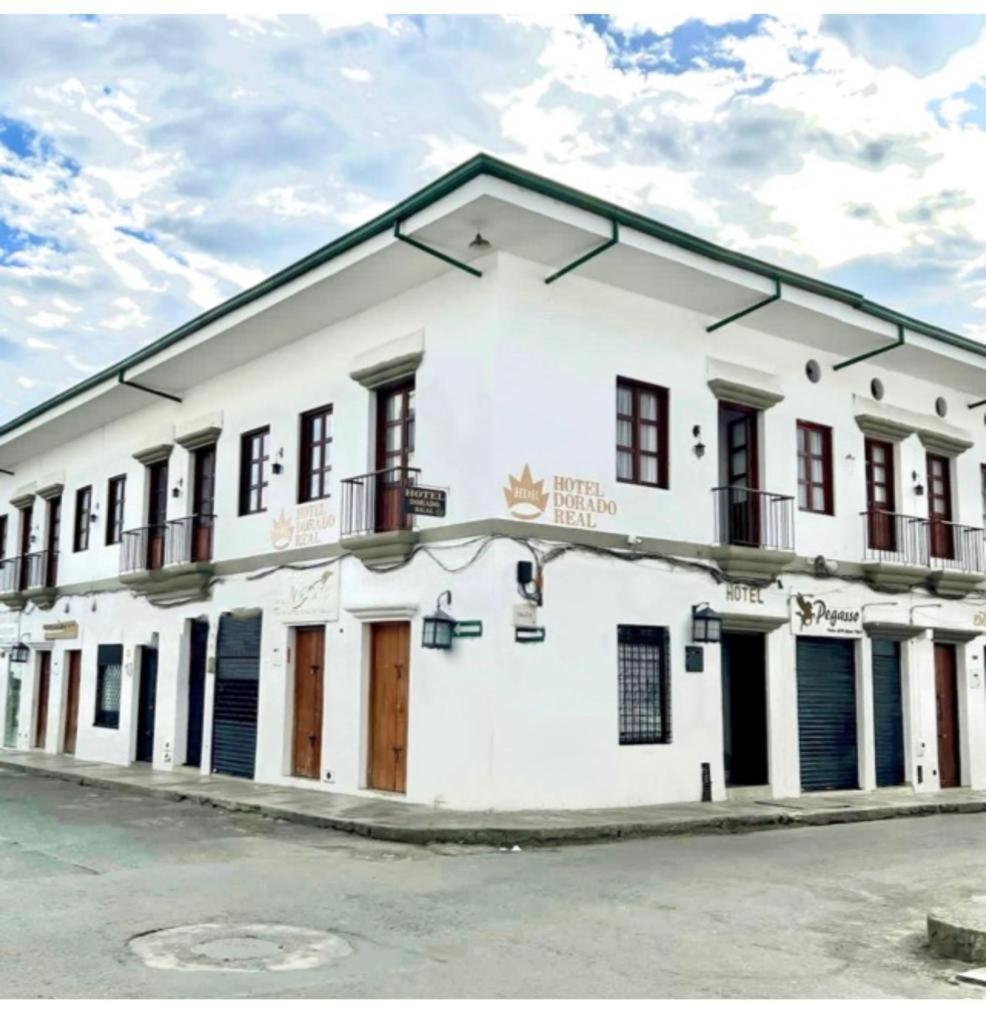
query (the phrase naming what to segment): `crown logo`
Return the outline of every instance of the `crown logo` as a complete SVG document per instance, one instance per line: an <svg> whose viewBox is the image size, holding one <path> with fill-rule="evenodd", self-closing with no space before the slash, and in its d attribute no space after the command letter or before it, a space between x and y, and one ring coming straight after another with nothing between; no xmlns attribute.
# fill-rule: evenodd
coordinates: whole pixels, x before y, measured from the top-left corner
<svg viewBox="0 0 986 1024"><path fill-rule="evenodd" d="M542 515L547 507L548 495L544 489L544 480L533 480L529 466L525 464L522 474L519 478L510 475L510 487L503 489L506 502L512 517L523 520L533 520Z"/></svg>
<svg viewBox="0 0 986 1024"><path fill-rule="evenodd" d="M287 517L283 507L280 514L272 523L270 530L270 538L272 546L277 550L283 550L289 546L292 540L294 532L294 526L291 520Z"/></svg>

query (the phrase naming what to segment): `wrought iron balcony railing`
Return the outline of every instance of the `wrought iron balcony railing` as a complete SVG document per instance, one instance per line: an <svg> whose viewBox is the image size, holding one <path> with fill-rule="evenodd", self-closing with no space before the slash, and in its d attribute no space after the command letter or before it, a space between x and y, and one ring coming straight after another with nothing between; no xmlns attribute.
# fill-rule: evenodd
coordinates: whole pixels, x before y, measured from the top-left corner
<svg viewBox="0 0 986 1024"><path fill-rule="evenodd" d="M396 467L341 480L341 536L345 537L413 528L413 517L405 511L405 494L407 487L416 484L420 473L420 469L409 467Z"/></svg>
<svg viewBox="0 0 986 1024"><path fill-rule="evenodd" d="M864 534L864 560L927 568L937 570L954 570L976 574L986 574L986 532L983 528L968 526L937 519L931 520L871 509L861 514Z"/></svg>
<svg viewBox="0 0 986 1024"><path fill-rule="evenodd" d="M24 590L47 589L55 587L57 583L58 552L39 551L6 559L0 562L0 594L14 594Z"/></svg>
<svg viewBox="0 0 986 1024"><path fill-rule="evenodd" d="M792 496L778 494L736 486L724 486L713 489L715 520L715 537L717 545L734 545L781 551L794 551L794 500Z"/></svg>
<svg viewBox="0 0 986 1024"><path fill-rule="evenodd" d="M168 566L212 561L215 515L196 514L159 524L153 524L123 532L120 559L120 574L157 570Z"/></svg>

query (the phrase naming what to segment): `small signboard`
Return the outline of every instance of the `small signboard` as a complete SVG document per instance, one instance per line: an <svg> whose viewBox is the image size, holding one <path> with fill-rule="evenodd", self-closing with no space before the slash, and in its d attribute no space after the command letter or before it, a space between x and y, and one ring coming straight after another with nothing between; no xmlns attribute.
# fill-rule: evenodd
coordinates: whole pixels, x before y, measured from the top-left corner
<svg viewBox="0 0 986 1024"><path fill-rule="evenodd" d="M444 517L446 513L446 492L440 489L415 486L405 487L404 508L406 514Z"/></svg>
<svg viewBox="0 0 986 1024"><path fill-rule="evenodd" d="M821 596L807 595L796 593L791 597L791 611L792 629L795 635L858 637L863 635L862 610L859 605L847 605L839 602L837 598L827 600Z"/></svg>

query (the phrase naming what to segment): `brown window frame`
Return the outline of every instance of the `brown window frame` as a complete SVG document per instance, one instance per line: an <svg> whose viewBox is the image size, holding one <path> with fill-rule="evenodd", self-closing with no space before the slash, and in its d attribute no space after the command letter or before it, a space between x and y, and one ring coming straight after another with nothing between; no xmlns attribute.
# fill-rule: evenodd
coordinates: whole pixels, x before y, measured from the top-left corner
<svg viewBox="0 0 986 1024"><path fill-rule="evenodd" d="M77 489L75 497L73 528L73 551L78 553L88 550L91 538L92 492L92 486L88 485Z"/></svg>
<svg viewBox="0 0 986 1024"><path fill-rule="evenodd" d="M616 378L616 420L617 424L616 443L617 460L616 477L618 482L663 489L669 489L668 423L669 405L669 388L621 376ZM641 424L655 426L657 430L657 452L641 451L639 437ZM639 415L640 396L643 392L653 395L657 402L657 420L645 419ZM648 481L641 479L641 456L657 457L657 481ZM631 411L630 415L619 413L619 393L621 389L631 390ZM622 452L630 454L632 461L632 476L620 476L619 456ZM631 445L619 444L619 424L622 420L631 424Z"/></svg>
<svg viewBox="0 0 986 1024"><path fill-rule="evenodd" d="M122 542L125 509L127 474L120 474L109 479L107 483L107 505L105 538L105 545L112 546Z"/></svg>
<svg viewBox="0 0 986 1024"><path fill-rule="evenodd" d="M798 510L818 514L835 515L833 478L834 474L832 428L826 425L798 419L796 423L796 446L797 460ZM810 477L809 464L814 461L820 461L822 465L822 476L823 508L817 508L812 505L813 488L819 484ZM813 433L819 434L822 439L822 455L816 455L811 452L807 439ZM804 484L806 504L802 504L800 490ZM806 446L802 448L802 437L804 433Z"/></svg>
<svg viewBox="0 0 986 1024"><path fill-rule="evenodd" d="M331 460L333 405L329 404L302 413L299 418L299 445L298 504L330 497L330 487L332 466ZM321 438L318 442L312 439L312 426L320 420L322 424ZM311 469L312 454L320 450L321 461L320 468L316 470Z"/></svg>
<svg viewBox="0 0 986 1024"><path fill-rule="evenodd" d="M241 434L240 451L239 511L240 516L262 513L267 511L266 492L270 482L269 473L270 461L269 442L271 428L267 425ZM252 468L255 464L260 466L259 479L256 484L251 483ZM261 440L259 455L254 454L253 443L257 439ZM264 438L267 442L267 452L264 451ZM256 495L256 508L253 501Z"/></svg>

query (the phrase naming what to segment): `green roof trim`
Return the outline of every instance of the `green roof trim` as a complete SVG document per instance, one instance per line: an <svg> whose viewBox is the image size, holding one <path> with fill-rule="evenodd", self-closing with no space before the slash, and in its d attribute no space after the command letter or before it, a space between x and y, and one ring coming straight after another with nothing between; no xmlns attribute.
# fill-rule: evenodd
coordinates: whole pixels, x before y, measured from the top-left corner
<svg viewBox="0 0 986 1024"><path fill-rule="evenodd" d="M392 232L400 223L458 189L483 173L602 217L613 224L632 229L722 263L850 305L865 314L986 357L986 345L943 328L932 325L866 299L861 293L842 288L721 246L481 152L376 217L168 333L102 371L56 395L0 426L0 438L65 402L97 386L119 379L121 374L220 319L382 233Z"/></svg>

